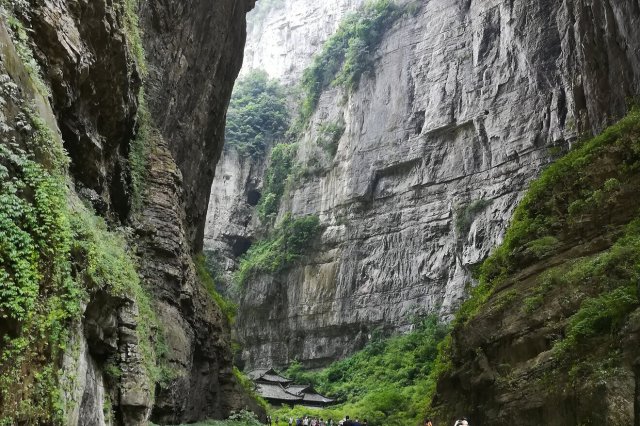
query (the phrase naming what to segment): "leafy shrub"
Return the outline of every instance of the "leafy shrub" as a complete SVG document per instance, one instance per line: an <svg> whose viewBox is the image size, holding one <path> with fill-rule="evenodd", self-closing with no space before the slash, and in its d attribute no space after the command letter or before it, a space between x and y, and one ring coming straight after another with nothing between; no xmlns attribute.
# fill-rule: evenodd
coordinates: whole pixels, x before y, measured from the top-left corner
<svg viewBox="0 0 640 426"><path fill-rule="evenodd" d="M588 338L596 335L612 333L617 330L622 326L627 315L635 309L638 305L637 286L634 284L624 287L617 288L609 292L602 294L597 297L585 300L578 312L573 315L567 328L567 334L565 338L558 346L559 349L565 351Z"/></svg>
<svg viewBox="0 0 640 426"><path fill-rule="evenodd" d="M338 148L338 144L345 131L345 126L344 122L329 122L321 125L319 129L319 136L317 141L317 145L323 148L331 158L335 157Z"/></svg>
<svg viewBox="0 0 640 426"><path fill-rule="evenodd" d="M278 212L280 201L285 191L286 183L290 175L295 164L295 159L297 152L297 145L293 144L277 144L271 152L269 165L265 174L265 178L262 197L258 205L257 210L260 217L263 220L275 217Z"/></svg>
<svg viewBox="0 0 640 426"><path fill-rule="evenodd" d="M370 0L360 10L344 19L337 30L324 44L320 53L315 56L311 66L304 71L301 83L304 98L297 127L302 128L314 112L322 92L332 85L353 89L357 87L361 78L362 74L370 70L373 64L374 54L385 33L402 14L399 8L390 0Z"/></svg>
<svg viewBox="0 0 640 426"><path fill-rule="evenodd" d="M262 424L254 413L250 411L245 410L241 410L232 412L227 420L212 420L194 423L189 424L189 426L262 426ZM181 426L187 426L186 424Z"/></svg>
<svg viewBox="0 0 640 426"><path fill-rule="evenodd" d="M319 371L304 371L299 363L294 363L284 374L295 379L301 383L312 383L319 392L349 402L328 409L320 410L301 407L279 409L272 416L288 417L306 414L337 420L345 415L367 419L372 424L401 425L416 424L423 419L426 395L434 386L432 372L436 369L441 372L445 363L438 357L438 348L447 334L447 327L439 323L434 315L420 321L413 332L387 339L373 339L363 350L344 360L333 363L326 369Z"/></svg>
<svg viewBox="0 0 640 426"><path fill-rule="evenodd" d="M194 261L198 278L211 297L223 313L228 319L229 323L233 323L237 312L237 306L232 302L225 299L216 289L215 283L211 273L207 265L207 261L204 254L201 253L195 256Z"/></svg>
<svg viewBox="0 0 640 426"><path fill-rule="evenodd" d="M468 234L472 224L478 214L485 210L492 202L491 200L479 199L459 209L456 216L455 226L459 235L464 236Z"/></svg>
<svg viewBox="0 0 640 426"><path fill-rule="evenodd" d="M560 246L560 242L556 237L552 236L547 236L528 242L525 247L525 253L528 254L537 259L542 259L549 256Z"/></svg>
<svg viewBox="0 0 640 426"><path fill-rule="evenodd" d="M53 362L61 356L68 338L67 325L81 314L80 305L84 295L81 285L73 277L71 265L71 250L73 238L67 204L67 188L64 176L67 160L58 139L32 109L21 104L22 110L16 119L23 123L23 134L20 143L8 140L0 145L0 327L3 331L0 346L0 424L40 421L44 423L57 421L63 416L64 406L58 384L58 366Z"/></svg>
<svg viewBox="0 0 640 426"><path fill-rule="evenodd" d="M304 253L313 239L319 234L320 228L319 218L315 216L309 216L295 219L287 214L275 228L269 237L264 240L255 243L241 259L239 268L235 275L236 283L242 287L251 276L260 273L279 273L293 265Z"/></svg>
<svg viewBox="0 0 640 426"><path fill-rule="evenodd" d="M225 139L228 146L234 147L239 153L256 157L263 155L269 144L283 138L288 128L289 122L289 114L286 102L286 93L284 87L276 80L269 79L266 72L259 70L255 70L236 83L228 109L225 134Z"/></svg>

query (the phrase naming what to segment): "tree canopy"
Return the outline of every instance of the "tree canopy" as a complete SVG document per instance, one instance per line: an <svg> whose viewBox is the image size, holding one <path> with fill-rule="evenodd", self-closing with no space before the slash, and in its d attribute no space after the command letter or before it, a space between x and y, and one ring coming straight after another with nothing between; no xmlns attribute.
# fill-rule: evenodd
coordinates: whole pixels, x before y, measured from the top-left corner
<svg viewBox="0 0 640 426"><path fill-rule="evenodd" d="M260 156L264 154L268 145L273 142L283 138L289 126L289 114L286 103L286 90L277 80L270 79L265 71L255 69L236 84L228 110L225 137L227 145L235 148L243 155Z"/></svg>

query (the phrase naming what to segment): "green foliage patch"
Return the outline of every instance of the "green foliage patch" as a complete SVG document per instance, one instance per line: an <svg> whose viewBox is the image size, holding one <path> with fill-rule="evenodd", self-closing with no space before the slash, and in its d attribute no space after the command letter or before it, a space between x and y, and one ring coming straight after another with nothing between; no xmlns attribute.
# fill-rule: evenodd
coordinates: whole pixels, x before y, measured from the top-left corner
<svg viewBox="0 0 640 426"><path fill-rule="evenodd" d="M243 388L247 394L251 396L260 405L266 410L268 407L268 403L262 397L258 395L256 391L256 387L253 381L236 367L234 365L233 369L233 373L235 377L238 382Z"/></svg>
<svg viewBox="0 0 640 426"><path fill-rule="evenodd" d="M556 266L549 262L548 270L536 277L537 283L527 297L513 299L522 302L521 310L526 313L534 313L543 307L552 293L556 299L562 294L560 302L568 315L563 337L554 343L557 374L580 372L581 380L585 380L614 371L608 367L610 346L639 306L638 287L640 280L640 210L635 201L639 195L640 171L640 110L634 107L627 116L598 136L582 143L543 172L539 179L533 182L524 198L517 208L503 242L481 266L479 283L456 316L454 333L463 333L467 323L485 308L497 306L501 299L492 298L497 287L505 295L507 286L518 282L518 273L538 261L542 267L550 256L565 261ZM576 258L570 251L577 245L594 254ZM602 243L611 244L608 249L599 248ZM443 353L443 359L452 358Z"/></svg>
<svg viewBox="0 0 640 426"><path fill-rule="evenodd" d="M138 97L137 128L136 134L130 144L129 163L131 174L132 206L134 211L140 211L142 204L147 182L149 157L152 149L162 138L159 131L153 124L150 113L146 104L145 96L143 90L141 90Z"/></svg>
<svg viewBox="0 0 640 426"><path fill-rule="evenodd" d="M484 211L492 202L491 200L479 199L459 209L456 215L455 227L459 235L463 236L467 235L477 215Z"/></svg>
<svg viewBox="0 0 640 426"><path fill-rule="evenodd" d="M346 414L353 418L367 419L369 424L384 425L402 425L417 424L423 420L425 412L425 397L434 386L433 372L443 370L442 361L438 356L438 347L443 344L448 328L439 323L433 315L420 321L412 332L387 339L373 339L363 350L344 360L336 362L320 372L307 372L296 362L284 373L299 383L311 383L320 392L347 402L324 410L299 407L278 409L271 415L283 418L302 416L306 414L336 420L342 419Z"/></svg>
<svg viewBox="0 0 640 426"><path fill-rule="evenodd" d="M317 141L317 145L323 148L331 158L335 157L338 148L338 144L345 131L345 123L341 120L336 122L328 122L321 125L318 132L319 136Z"/></svg>
<svg viewBox="0 0 640 426"><path fill-rule="evenodd" d="M259 216L262 220L273 220L277 214L279 209L281 199L284 194L287 182L296 163L297 144L276 144L271 152L269 164L265 176L262 197L258 205L257 209Z"/></svg>
<svg viewBox="0 0 640 426"><path fill-rule="evenodd" d="M615 211L617 199L622 187L629 189L634 175L640 168L640 109L635 108L621 121L607 129L600 135L585 142L545 170L539 178L533 182L524 198L517 208L503 243L481 267L481 279L485 282L495 282L527 264L540 259L539 255L548 256L562 247L559 241L578 237L601 222L606 223L610 217L601 215ZM609 158L619 163L614 167L604 160L600 167L593 167L602 158Z"/></svg>
<svg viewBox="0 0 640 426"><path fill-rule="evenodd" d="M69 259L72 241L72 235L66 205L66 182L56 170L48 170L33 160L33 155L14 144L1 144L0 149L0 329L3 333L0 348L0 424L36 419L51 421L61 418L64 408L57 385L57 368L49 362L60 357L67 339L67 323L80 315L80 301L84 294L80 286L72 277Z"/></svg>
<svg viewBox="0 0 640 426"><path fill-rule="evenodd" d="M260 426L264 425L262 424L254 413L246 410L241 410L236 412L232 412L227 420L211 420L200 422L192 423L187 426ZM186 426L188 425L181 425Z"/></svg>
<svg viewBox="0 0 640 426"><path fill-rule="evenodd" d="M355 89L358 85L362 75L373 67L375 52L385 33L402 14L402 10L390 0L371 0L355 13L350 15L341 22L338 29L324 44L320 53L315 56L311 66L305 70L302 77L301 86L304 97L300 112L300 116L297 127L301 129L307 122L315 110L321 94L326 89L332 85L344 87L348 89Z"/></svg>
<svg viewBox="0 0 640 426"><path fill-rule="evenodd" d="M283 139L288 128L290 119L286 99L286 91L283 85L276 80L270 79L265 71L255 70L237 82L234 89L227 114L225 136L226 144L236 149L241 155L262 156L272 142Z"/></svg>
<svg viewBox="0 0 640 426"><path fill-rule="evenodd" d="M591 230L606 225L617 208L616 204L624 192L633 191L637 181L635 177L640 169L640 110L635 108L624 118L598 136L586 141L545 170L539 178L533 182L524 198L518 206L502 243L481 266L479 284L472 290L470 298L463 304L456 317L456 324L464 323L474 316L491 296L494 288L512 274L536 261L552 256L562 249L566 241L579 240ZM530 310L541 301L529 300ZM616 161L615 168L610 162Z"/></svg>
<svg viewBox="0 0 640 426"><path fill-rule="evenodd" d="M207 261L204 254L201 253L195 256L194 261L198 278L211 297L215 302L227 318L230 324L234 322L235 317L237 313L237 305L226 299L217 291L214 279L207 265Z"/></svg>
<svg viewBox="0 0 640 426"><path fill-rule="evenodd" d="M151 303L150 298L139 277L134 255L127 250L127 243L124 235L109 229L105 221L83 206L78 206L74 210L71 220L74 242L72 253L82 261L78 266L79 279L84 283L84 287L93 292L101 289L114 296L132 299L136 303L139 321L136 329L142 356L143 365L149 377L155 382L172 375L169 368L158 359L167 350L160 347L163 342L162 329Z"/></svg>
<svg viewBox="0 0 640 426"><path fill-rule="evenodd" d="M564 338L555 345L559 352L567 354L571 350L595 336L610 335L620 330L630 313L639 306L638 293L638 284L640 280L640 218L628 225L625 235L617 241L613 247L595 256L579 260L570 267L561 278L556 281L556 285L571 286L577 288L583 293L580 307L569 319Z"/></svg>
<svg viewBox="0 0 640 426"><path fill-rule="evenodd" d="M115 6L121 8L124 15L124 23L129 50L133 55L136 61L136 65L144 78L148 73L144 48L142 40L142 32L139 23L138 11L139 7L138 0L124 0L121 2L115 2Z"/></svg>
<svg viewBox="0 0 640 426"><path fill-rule="evenodd" d="M24 15L28 11L29 5L22 1L18 1L0 0L0 13L6 20L16 50L35 87L42 96L47 97L51 94L42 77L42 71L34 56L29 44L30 42L27 30L23 24L16 16Z"/></svg>
<svg viewBox="0 0 640 426"><path fill-rule="evenodd" d="M300 259L313 240L317 237L321 229L318 216L310 216L295 218L287 214L266 239L256 242L241 259L239 268L235 275L235 281L241 289L249 279L259 273L268 273L273 274L281 272L292 266L296 261Z"/></svg>
<svg viewBox="0 0 640 426"><path fill-rule="evenodd" d="M146 320L139 323L138 331L144 363L151 377L157 377L155 350L152 343L156 325L149 300L141 286L132 257L125 249L124 237L108 230L105 223L77 200L71 198L65 181L67 160L58 140L34 112L28 109L24 116L31 131L23 149L16 143L0 145L0 325L3 332L0 354L0 411L8 416L0 418L0 423L10 423L27 419L54 423L65 415L59 380L59 360L68 343L70 323L79 320L82 300L87 298L87 291L104 290L116 296L126 296L135 300L140 314Z"/></svg>
<svg viewBox="0 0 640 426"><path fill-rule="evenodd" d="M69 191L67 181L69 160L59 139L23 98L14 92L8 99L22 110L14 119L21 130L15 137L0 146L0 332L0 424L61 424L72 401L64 401L62 389L75 379L71 376L61 381L60 366L63 353L73 355L77 349L68 347L73 323L80 320L82 302L88 301L87 293L102 290L116 297L134 300L140 319L137 329L143 365L152 381L160 381L172 372L158 363L159 354L165 353L162 336L149 299L139 280L134 256L128 252L124 235L108 228L104 220L98 217ZM26 32L18 20L4 16L11 21L12 37L25 67L43 95L48 93L29 47ZM123 374L116 363L108 368L115 381ZM3 93L14 83L3 81ZM11 5L23 5L20 0Z"/></svg>

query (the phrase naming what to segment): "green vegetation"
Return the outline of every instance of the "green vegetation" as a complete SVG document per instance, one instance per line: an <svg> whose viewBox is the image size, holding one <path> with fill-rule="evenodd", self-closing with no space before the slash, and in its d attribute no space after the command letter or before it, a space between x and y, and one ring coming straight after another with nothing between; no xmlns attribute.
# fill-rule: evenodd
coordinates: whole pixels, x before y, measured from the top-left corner
<svg viewBox="0 0 640 426"><path fill-rule="evenodd" d="M148 162L152 147L156 145L162 138L157 128L152 124L152 120L144 96L142 89L137 99L139 99L137 117L137 132L130 144L129 163L131 174L132 206L134 211L140 211L146 186L148 170Z"/></svg>
<svg viewBox="0 0 640 426"><path fill-rule="evenodd" d="M575 289L581 300L580 308L570 318L566 331L565 338L557 343L556 349L564 353L587 341L591 337L602 335L610 335L620 330L630 313L639 306L637 285L640 280L640 219L636 219L626 227L625 233L613 247L594 256L580 259L574 262L560 274L555 275L554 285Z"/></svg>
<svg viewBox="0 0 640 426"><path fill-rule="evenodd" d="M215 302L227 318L229 323L233 323L237 312L237 306L232 302L227 300L216 290L216 286L213 278L207 265L207 261L205 255L201 253L195 256L194 261L198 278L211 297Z"/></svg>
<svg viewBox="0 0 640 426"><path fill-rule="evenodd" d="M142 41L142 33L139 25L138 10L139 7L138 0L123 0L123 3L115 2L115 7L123 7L124 17L124 23L129 50L133 55L136 60L136 64L142 76L145 77L148 72L144 49Z"/></svg>
<svg viewBox="0 0 640 426"><path fill-rule="evenodd" d="M262 156L272 142L283 139L288 128L289 122L289 114L286 101L286 92L284 87L276 80L269 79L267 73L263 71L255 70L236 83L227 114L225 137L226 143L243 155L250 155L256 157Z"/></svg>
<svg viewBox="0 0 640 426"><path fill-rule="evenodd" d="M242 410L237 412L232 412L227 420L211 420L202 422L192 423L187 426L263 426L254 413L246 410ZM188 425L181 425L186 426Z"/></svg>
<svg viewBox="0 0 640 426"><path fill-rule="evenodd" d="M415 330L407 334L385 339L375 338L361 351L349 358L335 363L326 369L319 372L304 372L299 364L293 364L285 374L293 378L300 383L311 383L320 392L348 402L328 409L311 409L303 407L282 408L273 412L272 417L295 417L307 414L337 420L349 415L353 418L367 419L369 424L382 425L402 425L417 424L424 418L425 404L425 396L434 385L432 371L441 369L438 353L438 348L447 334L447 328L437 322L436 317L428 317L417 324Z"/></svg>
<svg viewBox="0 0 640 426"><path fill-rule="evenodd" d="M280 201L285 191L287 181L292 172L295 162L297 151L297 144L277 144L271 151L269 166L266 172L262 196L257 209L259 216L262 220L268 219L273 220L278 212Z"/></svg>
<svg viewBox="0 0 640 426"><path fill-rule="evenodd" d="M465 322L474 316L490 297L494 288L514 273L535 262L558 253L565 247L566 241L574 241L588 238L589 232L608 226L611 218L619 209L616 204L623 194L632 190L637 183L637 173L640 169L640 110L636 108L618 123L605 130L602 134L583 143L552 165L534 182L514 213L514 217L503 242L481 266L479 285L473 289L470 299L464 303L457 315L456 322ZM605 158L614 158L619 164L615 167L597 167L598 162ZM540 301L528 300L531 307Z"/></svg>
<svg viewBox="0 0 640 426"><path fill-rule="evenodd" d="M492 202L491 200L479 199L459 209L456 215L455 227L460 236L466 236L469 232L470 228L478 214L484 211Z"/></svg>
<svg viewBox="0 0 640 426"><path fill-rule="evenodd" d="M239 268L235 275L236 283L242 288L249 278L260 273L269 273L273 274L281 272L292 266L302 256L313 240L321 232L318 216L309 216L294 219L287 214L266 239L256 242L241 259Z"/></svg>
<svg viewBox="0 0 640 426"><path fill-rule="evenodd" d="M80 313L80 303L84 293L72 276L70 257L72 234L67 208L66 184L59 168L47 169L33 159L34 148L52 133L47 129L35 127L42 123L31 121L36 130L27 142L27 152L15 144L0 144L0 329L4 330L0 350L0 424L9 424L16 420L37 419L53 421L62 417L64 407L57 384L57 369L48 361L60 357L67 340L67 323L77 318Z"/></svg>
<svg viewBox="0 0 640 426"><path fill-rule="evenodd" d="M370 0L358 12L351 15L342 21L337 31L324 44L321 52L315 57L311 66L303 72L301 87L304 97L297 126L300 131L315 110L321 94L326 89L332 85L344 87L348 89L355 89L358 85L362 75L372 68L375 56L375 52L385 33L402 14L402 10L390 0Z"/></svg>
<svg viewBox="0 0 640 426"><path fill-rule="evenodd" d="M4 16L8 24L8 28L16 50L35 87L42 96L47 97L51 93L48 87L43 81L41 68L35 59L32 51L29 45L29 39L27 31L21 21L15 17L25 13L30 6L26 3L22 1L18 1L0 0L0 15Z"/></svg>
<svg viewBox="0 0 640 426"><path fill-rule="evenodd" d="M562 248L552 240L567 234L579 236L600 222L606 222L608 217L600 217L615 211L615 201L621 185L628 186L633 178L633 174L640 169L638 136L640 132L640 109L634 109L628 116L606 130L600 135L584 143L551 166L534 182L514 213L514 218L503 243L482 266L481 275L485 282L500 280L523 266L539 259L535 249L526 253L519 248L539 245L539 241L547 241L543 245L552 252ZM608 169L593 167L597 159L607 156L621 159L619 166L614 169ZM550 255L546 249L544 255Z"/></svg>
<svg viewBox="0 0 640 426"><path fill-rule="evenodd" d="M547 268L545 272L531 278L535 284L524 297L515 297L508 304L522 303L520 309L527 314L534 314L549 304L551 297L562 306L565 319L563 337L554 342L554 380L570 372L566 383L587 383L614 373L620 364L619 333L632 319L639 306L638 287L640 280L640 209L635 201L640 194L640 110L635 107L627 116L598 136L586 141L552 165L534 182L518 207L503 242L480 267L479 284L457 314L454 333L464 333L471 319L484 309L495 309L504 297L518 288L512 288L528 281L517 274L534 264ZM561 264L552 263L546 259L552 256ZM575 256L577 245L584 254ZM452 358L443 351L442 359Z"/></svg>
<svg viewBox="0 0 640 426"><path fill-rule="evenodd" d="M140 315L146 319L139 324L138 330L144 363L151 377L158 376L153 338L157 326L148 298L142 288L131 255L126 252L124 238L108 230L105 223L69 194L65 180L67 159L58 140L32 110L26 110L25 119L29 121L32 131L23 148L16 144L0 145L0 324L6 331L0 356L0 411L10 415L0 419L0 424L25 419L53 422L63 417L65 409L59 387L59 373L56 361L67 348L69 324L79 319L81 302L89 291L104 290L116 296L127 296L136 301Z"/></svg>
<svg viewBox="0 0 640 426"><path fill-rule="evenodd" d="M137 327L142 363L152 381L159 382L174 374L160 359L167 351L160 327L138 276L134 256L127 251L125 237L113 230L70 192L67 185L69 161L60 140L33 108L16 93L7 98L20 111L14 119L22 125L22 131L5 144L0 145L0 329L4 330L0 347L0 424L61 423L71 403L63 401L62 389L72 386L74 377L60 378L60 362L63 352L72 356L77 352L76 344L69 348L71 324L80 320L82 303L87 301L89 292L101 290L118 298L127 298L135 303L140 320ZM20 22L8 16L17 50L39 92L46 96L48 90L39 75L39 70L29 48L28 36ZM114 381L123 374L118 364L114 362L108 366L108 373ZM3 82L2 92L8 93L11 82ZM25 2L10 2L14 7Z"/></svg>
<svg viewBox="0 0 640 426"><path fill-rule="evenodd" d="M331 158L335 157L338 148L338 144L345 131L345 122L329 122L321 125L318 131L319 135L317 142L317 145L323 148Z"/></svg>
<svg viewBox="0 0 640 426"><path fill-rule="evenodd" d="M76 206L71 217L74 244L72 250L73 255L84 260L80 270L82 279L85 288L92 292L103 290L114 296L128 298L135 301L138 311L138 317L145 320L138 322L137 330L144 369L153 380L158 381L172 375L169 368L163 365L159 358L167 350L159 345L163 342L162 329L151 304L150 298L144 288L137 272L137 266L134 260L134 255L126 251L127 244L124 236L109 230L105 221L83 206Z"/></svg>
<svg viewBox="0 0 640 426"><path fill-rule="evenodd" d="M234 366L233 369L233 373L236 379L240 385L244 388L245 392L253 398L260 405L266 410L268 406L267 402L262 397L258 395L256 391L256 387L253 382L248 376L241 372L238 368Z"/></svg>

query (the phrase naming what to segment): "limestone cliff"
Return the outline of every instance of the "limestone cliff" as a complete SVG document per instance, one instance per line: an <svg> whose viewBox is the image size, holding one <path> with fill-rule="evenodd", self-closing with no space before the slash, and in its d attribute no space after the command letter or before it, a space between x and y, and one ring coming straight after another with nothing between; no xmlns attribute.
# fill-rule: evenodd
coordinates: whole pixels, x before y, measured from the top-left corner
<svg viewBox="0 0 640 426"><path fill-rule="evenodd" d="M318 107L299 143L297 162L307 169L287 191L278 214L318 215L325 229L302 262L284 274L255 276L245 288L236 330L244 346L243 358L251 365L283 365L297 358L309 366L323 365L361 347L375 328L401 330L410 326L414 314L435 313L448 319L467 294L474 267L501 241L513 211L527 185L560 152L564 151L582 134L600 132L611 118L625 114L628 99L640 91L640 62L637 3L600 1L459 1L417 1L418 8L404 15L387 31L375 55L374 68L351 93L334 87L322 94ZM323 123L343 123L345 129L334 156L318 144Z"/></svg>
<svg viewBox="0 0 640 426"><path fill-rule="evenodd" d="M217 2L215 8L205 1L172 2L36 1L2 2L1 35L2 49L2 196L15 198L15 205L2 204L2 234L31 253L19 260L10 246L2 246L2 289L17 295L15 304L2 303L2 346L0 413L10 423L116 424L177 423L224 416L232 410L254 405L233 377L229 323L197 278L192 257L201 247L209 190L223 142L224 117L233 84L241 65L245 34L245 15L253 6L254 0ZM26 277L21 271L31 262L38 272ZM23 300L30 286L36 285L34 299ZM41 224L24 219L42 211ZM31 372L24 379L12 369Z"/></svg>
<svg viewBox="0 0 640 426"><path fill-rule="evenodd" d="M296 83L314 55L330 35L334 33L343 18L362 4L365 0L329 0L321 2L310 0L262 0L256 5L256 10L249 15L247 45L245 51L243 73L253 69L261 69L267 71L272 78L276 78L288 83Z"/></svg>

